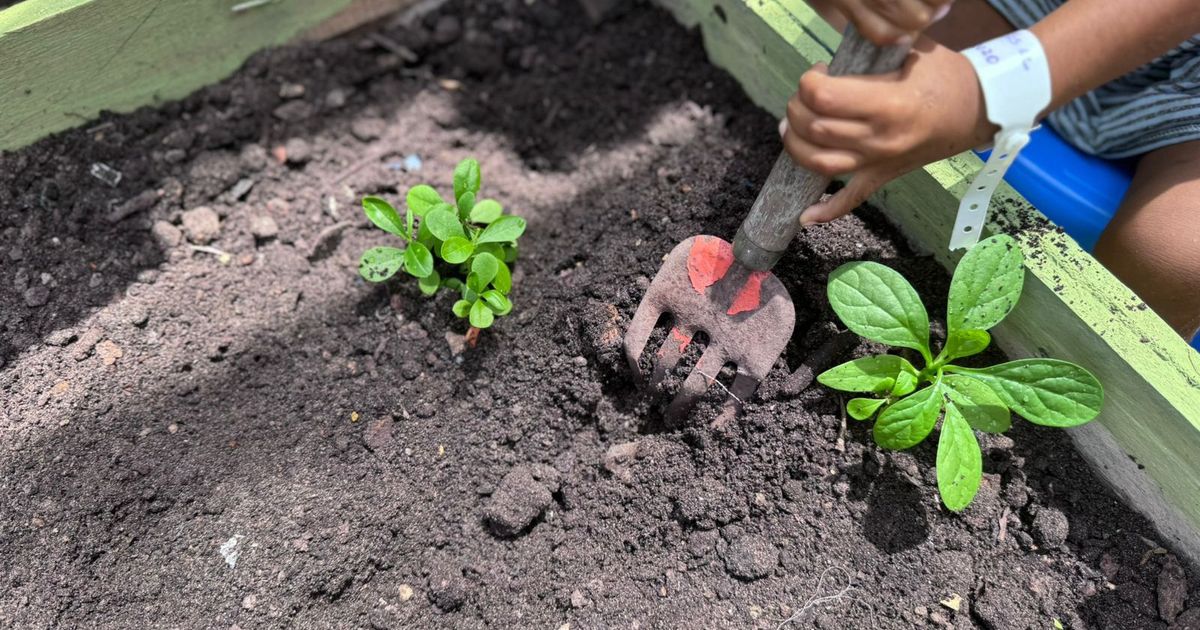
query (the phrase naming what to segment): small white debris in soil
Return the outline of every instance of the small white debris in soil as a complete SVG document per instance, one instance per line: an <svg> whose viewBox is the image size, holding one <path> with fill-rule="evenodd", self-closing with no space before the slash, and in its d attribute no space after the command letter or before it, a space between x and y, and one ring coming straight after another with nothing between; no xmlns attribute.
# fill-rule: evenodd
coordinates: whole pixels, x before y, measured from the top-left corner
<svg viewBox="0 0 1200 630"><path fill-rule="evenodd" d="M407 584L401 584L398 588L398 595L402 603L410 600L413 596L414 592L411 586Z"/></svg>
<svg viewBox="0 0 1200 630"><path fill-rule="evenodd" d="M961 606L962 598L959 594L953 594L949 597L940 601L941 605L945 606L945 607L955 611L959 611Z"/></svg>
<svg viewBox="0 0 1200 630"><path fill-rule="evenodd" d="M242 601L242 607L247 610L253 610L257 603L257 596L253 593L245 596Z"/></svg>
<svg viewBox="0 0 1200 630"><path fill-rule="evenodd" d="M177 433L179 428L177 424L175 423L171 423L167 428L169 433L171 434L175 434Z"/></svg>
<svg viewBox="0 0 1200 630"><path fill-rule="evenodd" d="M101 162L97 162L90 165L90 174L96 178L112 187L116 187L120 182L123 176L121 172Z"/></svg>
<svg viewBox="0 0 1200 630"><path fill-rule="evenodd" d="M219 551L226 562L231 568L235 567L241 552L237 545L246 537L244 535L236 534L220 546Z"/></svg>
<svg viewBox="0 0 1200 630"><path fill-rule="evenodd" d="M763 611L760 606L754 605L749 606L749 616L753 619L758 620L762 615Z"/></svg>
<svg viewBox="0 0 1200 630"><path fill-rule="evenodd" d="M457 91L462 89L462 84L460 81L453 79L439 79L438 82L441 87L448 91Z"/></svg>
<svg viewBox="0 0 1200 630"><path fill-rule="evenodd" d="M287 99L292 99L304 96L306 89L303 84L295 83L285 83L280 86L279 94L280 98Z"/></svg>
<svg viewBox="0 0 1200 630"><path fill-rule="evenodd" d="M404 158L403 167L406 172L413 173L420 172L423 166L423 160L416 154L410 154Z"/></svg>

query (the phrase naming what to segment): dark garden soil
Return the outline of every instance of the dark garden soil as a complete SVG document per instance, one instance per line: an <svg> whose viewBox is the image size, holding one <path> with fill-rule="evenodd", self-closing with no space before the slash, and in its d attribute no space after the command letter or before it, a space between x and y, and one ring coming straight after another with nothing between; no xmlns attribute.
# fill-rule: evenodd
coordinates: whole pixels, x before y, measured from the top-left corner
<svg viewBox="0 0 1200 630"><path fill-rule="evenodd" d="M1021 628L1200 629L1200 589L1147 523L1124 507L1091 475L1063 433L1018 422L1010 437L984 437L986 481L975 503L961 516L946 512L936 499L932 442L905 453L880 452L865 425L843 420L839 396L811 383L810 352L832 339L837 362L872 349L839 335L823 298L827 272L849 259L878 259L910 276L938 313L948 278L934 260L913 253L873 210L804 233L778 271L801 311L795 341L738 423L716 432L701 418L671 430L636 395L618 348L624 324L670 246L695 233L731 235L778 153L773 120L748 102L733 80L706 63L700 42L661 12L640 5L595 27L571 0L457 1L407 25L401 19L330 43L263 53L228 81L178 102L104 119L0 158L0 497L0 625L15 628L774 628L790 617L798 628ZM514 292L516 310L465 352L449 295L428 302L408 283L370 287L355 272L359 252L390 239L365 223L355 201L366 193L395 197L427 179L444 190L455 162L470 154L483 164L485 193L530 220ZM122 174L112 186L89 172L96 162ZM395 42L414 50L420 60L397 57ZM403 169L409 155L420 156L420 173Z"/></svg>

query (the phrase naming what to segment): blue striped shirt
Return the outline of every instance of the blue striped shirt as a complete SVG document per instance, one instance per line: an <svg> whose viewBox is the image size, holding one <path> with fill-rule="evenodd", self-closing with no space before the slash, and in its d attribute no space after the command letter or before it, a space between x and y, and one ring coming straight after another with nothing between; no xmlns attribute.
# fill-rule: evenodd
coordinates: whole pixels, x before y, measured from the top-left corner
<svg viewBox="0 0 1200 630"><path fill-rule="evenodd" d="M1049 115L1048 123L1061 135L1081 150L1106 158L1131 157L1173 144L1200 139L1200 34L1190 38L1166 54L1137 69L1074 100ZM1038 22L1068 0L987 0L1016 28L1025 29Z"/></svg>

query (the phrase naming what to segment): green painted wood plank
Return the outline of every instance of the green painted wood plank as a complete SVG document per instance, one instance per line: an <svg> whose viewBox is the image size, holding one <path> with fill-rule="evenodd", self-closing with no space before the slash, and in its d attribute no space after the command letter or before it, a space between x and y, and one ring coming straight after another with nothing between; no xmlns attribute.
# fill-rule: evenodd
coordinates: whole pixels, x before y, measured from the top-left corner
<svg viewBox="0 0 1200 630"><path fill-rule="evenodd" d="M1006 184L1001 186L990 217L989 229L1015 232L1026 254L1027 280L1022 302L995 332L997 343L1012 357L1053 356L1074 361L1090 368L1107 387L1106 405L1098 421L1070 432L1081 452L1129 503L1152 518L1161 533L1200 563L1200 357L1138 298ZM801 0L657 0L686 25L700 27L711 59L736 77L753 100L776 116L781 115L801 73L815 61L828 61L840 38ZM917 246L931 253L950 269L961 255L946 249L959 199L982 162L968 153L931 165L891 183L872 199Z"/></svg>
<svg viewBox="0 0 1200 630"><path fill-rule="evenodd" d="M83 123L104 110L129 111L143 105L178 98L229 75L254 52L268 46L281 44L346 7L351 0L278 0L236 13L233 9L242 0L214 0L179 2L164 0L27 0L0 12L0 150L18 148L51 133Z"/></svg>

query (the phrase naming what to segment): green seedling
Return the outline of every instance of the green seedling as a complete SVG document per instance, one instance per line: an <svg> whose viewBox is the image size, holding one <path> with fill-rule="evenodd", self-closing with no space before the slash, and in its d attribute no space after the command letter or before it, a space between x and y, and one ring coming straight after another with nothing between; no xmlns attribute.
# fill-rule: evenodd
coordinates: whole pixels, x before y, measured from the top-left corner
<svg viewBox="0 0 1200 630"><path fill-rule="evenodd" d="M1010 428L1012 411L1038 425L1063 428L1085 424L1099 413L1103 399L1103 387L1089 371L1070 362L1052 359L1024 359L981 368L961 367L951 361L980 353L992 342L989 332L1014 308L1022 292L1024 278L1023 255L1012 237L997 234L977 244L962 258L952 277L947 308L947 340L935 357L931 350L928 313L913 287L898 272L878 263L862 261L845 264L832 272L826 293L833 309L848 328L862 337L919 353L924 365L920 370L902 356L887 354L857 359L829 369L817 377L820 383L838 390L875 395L850 399L846 412L858 421L877 416L872 433L880 447L905 450L922 442L942 420L936 458L937 483L942 502L954 512L966 508L977 493L982 477L982 456L974 431L1001 433Z"/></svg>
<svg viewBox="0 0 1200 630"><path fill-rule="evenodd" d="M368 196L363 199L364 213L377 227L403 240L407 247L373 247L362 254L359 269L361 276L372 282L384 282L401 270L416 278L421 292L431 298L443 287L461 294L451 309L457 317L467 319L471 327L468 336L473 340L478 330L489 328L496 318L509 314L513 306L508 296L512 288L512 274L509 266L518 256L517 240L526 230L526 220L513 215L505 215L500 203L492 199L477 200L482 181L478 161L467 158L458 164L453 175L454 203L447 203L433 187L423 184L409 190L406 197L407 207L403 218L388 202L378 197Z"/></svg>

